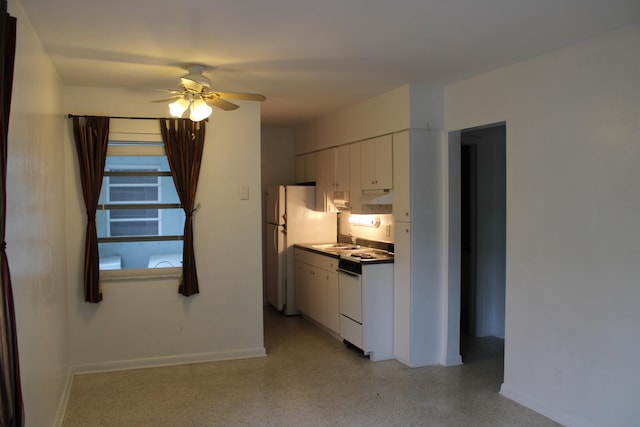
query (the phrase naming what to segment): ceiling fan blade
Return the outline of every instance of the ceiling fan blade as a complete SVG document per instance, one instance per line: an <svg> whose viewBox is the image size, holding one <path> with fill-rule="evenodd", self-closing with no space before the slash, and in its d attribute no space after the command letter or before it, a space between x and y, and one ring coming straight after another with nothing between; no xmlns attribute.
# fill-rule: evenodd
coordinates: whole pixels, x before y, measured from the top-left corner
<svg viewBox="0 0 640 427"><path fill-rule="evenodd" d="M219 98L218 96L206 96L204 97L203 97L207 103L222 109L226 111L229 111L234 110L239 108L239 106L235 104L231 103Z"/></svg>
<svg viewBox="0 0 640 427"><path fill-rule="evenodd" d="M174 101L181 98L182 96L180 95L176 95L174 96L158 100L150 101L156 103L157 103Z"/></svg>
<svg viewBox="0 0 640 427"><path fill-rule="evenodd" d="M266 100L266 97L260 94L242 93L224 92L212 91L211 93L217 94L220 98L236 100L245 100L258 101L262 101Z"/></svg>

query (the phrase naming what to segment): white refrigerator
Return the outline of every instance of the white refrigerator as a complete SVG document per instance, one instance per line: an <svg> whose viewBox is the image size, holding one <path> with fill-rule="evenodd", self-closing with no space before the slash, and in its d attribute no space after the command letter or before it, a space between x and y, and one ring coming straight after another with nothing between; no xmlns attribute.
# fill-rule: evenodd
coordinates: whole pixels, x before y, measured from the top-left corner
<svg viewBox="0 0 640 427"><path fill-rule="evenodd" d="M299 314L295 305L295 274L294 243L326 243L335 242L337 237L337 217L336 213L315 212L315 187L311 186L276 185L267 187L265 204L266 214L265 262L266 296L268 303L286 315L292 315Z"/></svg>

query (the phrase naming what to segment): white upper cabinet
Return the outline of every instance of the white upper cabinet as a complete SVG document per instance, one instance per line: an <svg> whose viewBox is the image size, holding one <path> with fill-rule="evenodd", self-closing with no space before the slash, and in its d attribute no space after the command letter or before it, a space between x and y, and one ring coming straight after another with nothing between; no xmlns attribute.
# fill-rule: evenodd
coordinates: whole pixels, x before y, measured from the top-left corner
<svg viewBox="0 0 640 427"><path fill-rule="evenodd" d="M393 142L391 134L382 136L361 142L361 184L363 190L381 190L393 188Z"/></svg>
<svg viewBox="0 0 640 427"><path fill-rule="evenodd" d="M331 148L316 152L316 185L319 187L328 188L333 190L335 182L335 175L336 167L335 169L336 148Z"/></svg>
<svg viewBox="0 0 640 427"><path fill-rule="evenodd" d="M393 175L394 185L393 208L393 214L395 222L407 222L411 221L411 206L410 193L411 189L410 170L410 134L409 130L393 134Z"/></svg>
<svg viewBox="0 0 640 427"><path fill-rule="evenodd" d="M309 153L296 156L295 163L295 180L297 184L308 183L316 181L316 153Z"/></svg>
<svg viewBox="0 0 640 427"><path fill-rule="evenodd" d="M334 187L335 191L350 191L350 145L343 145L338 147L337 147L335 171L335 185Z"/></svg>
<svg viewBox="0 0 640 427"><path fill-rule="evenodd" d="M327 212L335 212L335 207L333 203L333 194L335 186L335 177L336 147L316 152L316 210Z"/></svg>

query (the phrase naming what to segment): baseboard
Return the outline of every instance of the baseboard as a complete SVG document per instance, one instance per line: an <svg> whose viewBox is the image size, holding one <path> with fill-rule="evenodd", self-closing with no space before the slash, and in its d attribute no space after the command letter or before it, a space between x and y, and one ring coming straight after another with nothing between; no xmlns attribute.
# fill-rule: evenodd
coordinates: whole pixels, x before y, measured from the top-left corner
<svg viewBox="0 0 640 427"><path fill-rule="evenodd" d="M462 358L460 354L452 356L446 358L443 365L446 367L456 366L464 364L463 363Z"/></svg>
<svg viewBox="0 0 640 427"><path fill-rule="evenodd" d="M598 427L596 425L592 424L587 420L582 419L578 419L569 415L563 411L559 410L526 394L522 393L506 384L502 383L500 391L501 395L522 405L558 423L564 426Z"/></svg>
<svg viewBox="0 0 640 427"><path fill-rule="evenodd" d="M203 353L135 359L95 363L76 365L71 368L74 375L104 372L167 366L176 365L219 361L260 357L266 356L266 352L264 347L220 352Z"/></svg>
<svg viewBox="0 0 640 427"><path fill-rule="evenodd" d="M73 379L73 374L71 369L68 369L66 376L65 383L62 395L59 404L55 420L54 426L61 427L63 423L70 395Z"/></svg>

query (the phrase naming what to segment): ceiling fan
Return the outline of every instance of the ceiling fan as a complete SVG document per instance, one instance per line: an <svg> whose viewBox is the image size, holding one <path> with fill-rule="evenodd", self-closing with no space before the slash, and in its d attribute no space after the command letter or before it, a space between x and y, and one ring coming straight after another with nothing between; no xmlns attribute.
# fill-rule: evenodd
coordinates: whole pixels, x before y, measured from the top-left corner
<svg viewBox="0 0 640 427"><path fill-rule="evenodd" d="M180 78L180 90L168 90L174 96L151 102L170 102L169 107L171 116L180 118L188 109L190 112L190 119L193 121L200 121L208 117L212 111L211 105L227 111L238 109L239 106L225 99L238 100L263 101L267 99L262 95L257 94L226 92L215 91L211 89L211 82L203 73L207 67L199 64L189 64L186 66L188 73Z"/></svg>

